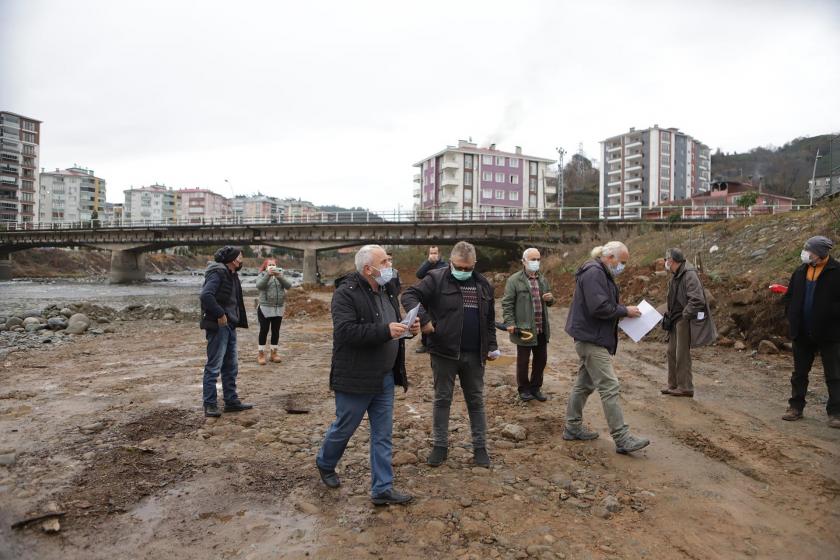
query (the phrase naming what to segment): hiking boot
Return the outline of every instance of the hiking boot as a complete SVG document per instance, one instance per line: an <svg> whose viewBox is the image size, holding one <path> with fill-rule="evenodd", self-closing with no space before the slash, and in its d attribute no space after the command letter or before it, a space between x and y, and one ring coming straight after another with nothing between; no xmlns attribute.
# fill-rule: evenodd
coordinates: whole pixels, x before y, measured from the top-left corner
<svg viewBox="0 0 840 560"><path fill-rule="evenodd" d="M338 488L340 485L340 481L335 470L327 470L322 468L316 464L320 477L323 482L327 487L332 488Z"/></svg>
<svg viewBox="0 0 840 560"><path fill-rule="evenodd" d="M638 438L628 434L623 439L616 443L616 452L620 454L628 454L639 450L649 445L650 441L645 438Z"/></svg>
<svg viewBox="0 0 840 560"><path fill-rule="evenodd" d="M535 396L529 391L523 391L519 393L519 397L521 401L526 402L530 401L535 399Z"/></svg>
<svg viewBox="0 0 840 560"><path fill-rule="evenodd" d="M272 349L270 353L270 361L273 363L280 363L281 361L278 350L276 349Z"/></svg>
<svg viewBox="0 0 840 560"><path fill-rule="evenodd" d="M265 355L265 351L261 350L258 353L257 361L260 366L263 366L267 364L266 356Z"/></svg>
<svg viewBox="0 0 840 560"><path fill-rule="evenodd" d="M207 417L220 417L222 414L217 404L204 404L204 415Z"/></svg>
<svg viewBox="0 0 840 560"><path fill-rule="evenodd" d="M563 433L562 438L567 441L579 440L586 441L597 439L599 436L598 432L588 430L583 427L572 431L567 424Z"/></svg>
<svg viewBox="0 0 840 560"><path fill-rule="evenodd" d="M225 403L224 412L238 412L252 409L254 405L250 404L244 403L238 400L234 401L228 402Z"/></svg>
<svg viewBox="0 0 840 560"><path fill-rule="evenodd" d="M377 506L386 505L398 505L405 504L413 500L412 496L408 494L404 494L392 489L390 489L382 493L376 495L371 498L372 503Z"/></svg>
<svg viewBox="0 0 840 560"><path fill-rule="evenodd" d="M533 398L541 402L544 402L548 400L548 397L544 394L538 389L536 390L531 392Z"/></svg>
<svg viewBox="0 0 840 560"><path fill-rule="evenodd" d="M430 466L435 467L439 466L446 461L448 454L448 448L444 447L434 446L430 454L427 459L427 464Z"/></svg>
<svg viewBox="0 0 840 560"><path fill-rule="evenodd" d="M803 411L790 406L782 417L783 420L788 421L795 421L799 420L803 418Z"/></svg>
<svg viewBox="0 0 840 560"><path fill-rule="evenodd" d="M474 449L474 463L478 466L488 468L490 467L491 462L486 448L483 447Z"/></svg>
<svg viewBox="0 0 840 560"><path fill-rule="evenodd" d="M693 398L695 392L691 391L687 391L676 389L672 389L663 393L666 395L678 397L686 397Z"/></svg>
<svg viewBox="0 0 840 560"><path fill-rule="evenodd" d="M676 388L668 387L666 388L660 389L660 393L663 394L668 394L672 391L676 390Z"/></svg>
<svg viewBox="0 0 840 560"><path fill-rule="evenodd" d="M421 345L416 348L415 353L427 353L427 348L423 345Z"/></svg>
<svg viewBox="0 0 840 560"><path fill-rule="evenodd" d="M828 422L828 426L831 428L836 428L840 429L840 416L836 415L834 416L830 416Z"/></svg>

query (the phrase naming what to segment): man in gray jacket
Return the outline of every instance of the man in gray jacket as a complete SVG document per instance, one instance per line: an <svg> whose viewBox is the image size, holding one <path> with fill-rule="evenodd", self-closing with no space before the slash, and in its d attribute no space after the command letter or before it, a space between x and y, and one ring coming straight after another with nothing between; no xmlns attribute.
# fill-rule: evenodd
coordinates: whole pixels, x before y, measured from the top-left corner
<svg viewBox="0 0 840 560"><path fill-rule="evenodd" d="M638 307L619 305L619 290L613 278L623 271L629 258L629 251L622 242L612 241L601 247L597 247L591 252L592 259L584 263L576 273L576 287L564 330L575 340L575 348L580 360L579 370L568 402L563 440L591 440L598 437L598 433L584 428L582 421L583 410L588 397L597 387L604 411L617 452L625 454L639 450L650 444L649 440L635 437L630 434L618 402L620 385L611 363L611 356L617 351L617 321L623 317L637 318L641 316Z"/></svg>

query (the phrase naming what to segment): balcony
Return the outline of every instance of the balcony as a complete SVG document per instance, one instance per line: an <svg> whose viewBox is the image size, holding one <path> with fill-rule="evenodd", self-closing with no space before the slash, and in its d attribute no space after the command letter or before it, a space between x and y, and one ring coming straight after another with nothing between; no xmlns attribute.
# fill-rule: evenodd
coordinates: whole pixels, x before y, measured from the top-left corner
<svg viewBox="0 0 840 560"><path fill-rule="evenodd" d="M625 195L638 195L642 192L640 188L635 188L631 190L625 190Z"/></svg>
<svg viewBox="0 0 840 560"><path fill-rule="evenodd" d="M643 154L640 150L639 152L635 152L626 156L625 157L625 161L635 160L633 159L641 158Z"/></svg>
<svg viewBox="0 0 840 560"><path fill-rule="evenodd" d="M413 189L413 197L416 198L420 198L421 194L421 190L420 187L417 187Z"/></svg>
<svg viewBox="0 0 840 560"><path fill-rule="evenodd" d="M4 184L17 185L18 181L17 177L7 176L0 176L0 183Z"/></svg>
<svg viewBox="0 0 840 560"><path fill-rule="evenodd" d="M617 157L612 159L608 159L607 162L607 164L612 164L619 163L621 162L621 158L620 155Z"/></svg>
<svg viewBox="0 0 840 560"><path fill-rule="evenodd" d="M638 207L642 206L642 201L640 200L635 200L631 201L625 201L624 206L627 207Z"/></svg>
<svg viewBox="0 0 840 560"><path fill-rule="evenodd" d="M612 170L607 172L607 175L621 174L621 169L615 169L617 170Z"/></svg>
<svg viewBox="0 0 840 560"><path fill-rule="evenodd" d="M415 174L413 177L413 181L416 183L420 183L421 181L421 175L419 174Z"/></svg>
<svg viewBox="0 0 840 560"><path fill-rule="evenodd" d="M633 177L625 179L624 181L625 185L628 185L633 183L637 183L642 181L642 177L636 176L638 177Z"/></svg>
<svg viewBox="0 0 840 560"><path fill-rule="evenodd" d="M637 164L627 168L624 170L629 173L629 172L638 171L642 169L642 166L639 164Z"/></svg>
<svg viewBox="0 0 840 560"><path fill-rule="evenodd" d="M441 167L444 169L458 169L461 167L459 162L458 162L454 160L446 160L446 159L442 161Z"/></svg>
<svg viewBox="0 0 840 560"><path fill-rule="evenodd" d="M607 185L609 187L617 186L621 184L622 181L620 179L618 180L609 182Z"/></svg>
<svg viewBox="0 0 840 560"><path fill-rule="evenodd" d="M621 144L616 144L612 145L607 145L606 150L608 153L616 151L621 150L622 147Z"/></svg>
<svg viewBox="0 0 840 560"><path fill-rule="evenodd" d="M458 204L460 201L459 193L455 191L444 191L440 193L438 201L439 204L444 204L451 203Z"/></svg>
<svg viewBox="0 0 840 560"><path fill-rule="evenodd" d="M443 187L455 187L460 186L460 182L456 176L449 177L445 176L441 179L440 186Z"/></svg>
<svg viewBox="0 0 840 560"><path fill-rule="evenodd" d="M621 195L621 193L619 189L618 191L610 192L608 192L607 197L610 198L617 197Z"/></svg>
<svg viewBox="0 0 840 560"><path fill-rule="evenodd" d="M628 141L625 145L625 149L628 149L643 145L643 142L639 139L628 139Z"/></svg>

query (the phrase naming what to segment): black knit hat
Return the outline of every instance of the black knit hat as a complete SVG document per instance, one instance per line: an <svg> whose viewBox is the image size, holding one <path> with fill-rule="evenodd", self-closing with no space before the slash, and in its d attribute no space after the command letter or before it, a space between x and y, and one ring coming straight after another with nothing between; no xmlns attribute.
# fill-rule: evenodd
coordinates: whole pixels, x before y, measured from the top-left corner
<svg viewBox="0 0 840 560"><path fill-rule="evenodd" d="M833 242L825 236L815 236L808 239L805 244L805 249L811 252L820 258L825 258L829 253L833 246Z"/></svg>
<svg viewBox="0 0 840 560"><path fill-rule="evenodd" d="M233 246L225 246L217 250L214 256L215 261L224 264L234 261L241 252L240 248Z"/></svg>
<svg viewBox="0 0 840 560"><path fill-rule="evenodd" d="M686 261L685 257L683 253L680 249L676 248L671 248L666 251L666 259L670 259L676 262L680 262L681 263Z"/></svg>

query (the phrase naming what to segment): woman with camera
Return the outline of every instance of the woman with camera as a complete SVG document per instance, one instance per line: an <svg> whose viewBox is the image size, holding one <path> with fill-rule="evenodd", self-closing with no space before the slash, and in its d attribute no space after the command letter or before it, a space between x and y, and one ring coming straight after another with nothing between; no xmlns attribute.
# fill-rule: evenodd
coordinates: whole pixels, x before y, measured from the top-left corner
<svg viewBox="0 0 840 560"><path fill-rule="evenodd" d="M279 333L285 306L285 290L292 287L291 282L284 277L282 269L278 267L275 259L265 259L261 266L256 282L256 287L259 292L258 317L260 328L258 339L258 364L263 366L267 363L265 348L269 327L271 332L270 361L277 363L281 361L278 352Z"/></svg>

